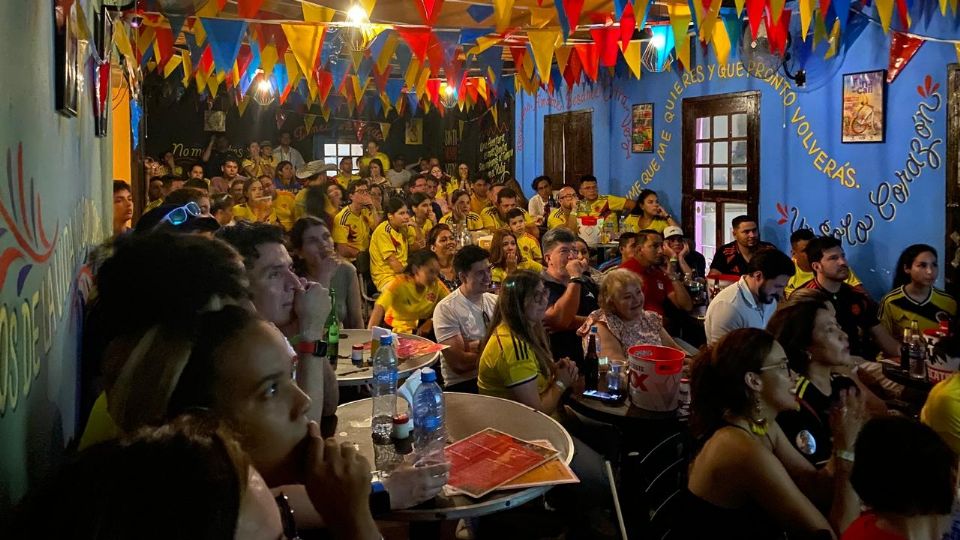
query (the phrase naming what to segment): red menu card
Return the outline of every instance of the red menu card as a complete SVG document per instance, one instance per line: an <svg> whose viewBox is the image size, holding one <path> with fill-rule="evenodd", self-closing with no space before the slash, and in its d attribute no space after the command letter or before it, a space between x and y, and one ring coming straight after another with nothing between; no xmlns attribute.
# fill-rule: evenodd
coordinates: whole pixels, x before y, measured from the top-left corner
<svg viewBox="0 0 960 540"><path fill-rule="evenodd" d="M451 466L448 484L457 490L472 497L481 497L508 482L537 467L557 455L555 450L521 440L491 428L488 428L450 445L445 450L445 455Z"/></svg>

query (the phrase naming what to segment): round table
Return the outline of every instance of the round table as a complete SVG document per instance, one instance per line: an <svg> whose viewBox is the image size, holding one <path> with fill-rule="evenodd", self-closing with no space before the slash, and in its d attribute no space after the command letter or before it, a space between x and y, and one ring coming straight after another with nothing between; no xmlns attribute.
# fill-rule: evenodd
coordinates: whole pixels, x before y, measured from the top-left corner
<svg viewBox="0 0 960 540"><path fill-rule="evenodd" d="M658 421L675 422L685 419L688 413L685 409L679 408L672 411L659 412L642 409L633 405L629 397L618 403L609 404L598 400L584 397L576 393L571 393L566 402L577 412L589 418L599 421L614 424L620 424L633 421Z"/></svg>
<svg viewBox="0 0 960 540"><path fill-rule="evenodd" d="M360 368L353 365L350 359L353 344L368 344L371 340L371 331L367 329L344 329L340 331L339 356L336 371L338 386L360 386L370 383L373 377L373 371L370 365ZM439 359L440 351L404 359L398 359L398 377L402 380L418 369L433 365ZM407 339L430 341L425 338L408 334L397 334ZM370 363L370 351L367 347L364 351L364 358L365 364Z"/></svg>
<svg viewBox="0 0 960 540"><path fill-rule="evenodd" d="M445 423L449 440L455 442L487 428L493 428L523 440L548 440L568 465L573 457L573 442L566 430L554 419L536 410L514 401L484 395L445 392ZM405 521L438 521L482 516L521 505L547 492L550 486L515 490L496 491L477 499L462 495L446 496L442 494L430 501L414 508L392 512L386 519ZM373 464L374 460L371 431L372 402L369 398L340 405L337 410L339 422L336 437L339 442L351 442L357 444L361 453ZM398 410L405 410L407 406L403 399L398 399Z"/></svg>

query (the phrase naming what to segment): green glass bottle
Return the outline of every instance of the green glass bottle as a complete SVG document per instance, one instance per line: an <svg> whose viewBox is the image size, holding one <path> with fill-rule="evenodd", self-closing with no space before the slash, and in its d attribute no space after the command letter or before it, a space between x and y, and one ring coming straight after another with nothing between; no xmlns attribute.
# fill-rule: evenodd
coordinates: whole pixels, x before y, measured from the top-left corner
<svg viewBox="0 0 960 540"><path fill-rule="evenodd" d="M335 291L332 287L330 290L330 300L331 308L325 324L328 360L332 366L336 369L338 360L339 352L340 323L337 314L337 308Z"/></svg>

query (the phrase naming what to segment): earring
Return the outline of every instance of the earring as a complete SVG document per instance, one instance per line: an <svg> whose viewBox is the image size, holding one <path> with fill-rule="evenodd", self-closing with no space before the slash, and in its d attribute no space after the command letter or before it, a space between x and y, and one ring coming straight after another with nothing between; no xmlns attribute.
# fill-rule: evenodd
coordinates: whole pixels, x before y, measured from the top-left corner
<svg viewBox="0 0 960 540"><path fill-rule="evenodd" d="M752 432L759 436L765 436L768 430L767 419L763 416L759 398L754 395L754 413L752 417L748 419L750 426Z"/></svg>

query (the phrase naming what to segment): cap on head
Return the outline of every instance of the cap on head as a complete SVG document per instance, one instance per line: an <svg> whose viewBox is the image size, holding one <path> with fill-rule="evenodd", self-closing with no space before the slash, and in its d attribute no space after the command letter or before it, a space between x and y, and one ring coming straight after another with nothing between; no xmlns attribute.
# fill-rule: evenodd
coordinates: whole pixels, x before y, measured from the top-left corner
<svg viewBox="0 0 960 540"><path fill-rule="evenodd" d="M677 226L667 226L663 231L663 236L665 239L670 238L674 236L678 236L683 237L683 232L681 228Z"/></svg>

